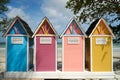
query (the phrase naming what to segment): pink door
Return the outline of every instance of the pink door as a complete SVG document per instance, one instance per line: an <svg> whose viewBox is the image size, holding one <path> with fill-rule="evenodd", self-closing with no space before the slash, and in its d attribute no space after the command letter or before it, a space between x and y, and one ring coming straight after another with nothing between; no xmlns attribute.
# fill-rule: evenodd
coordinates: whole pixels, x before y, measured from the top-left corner
<svg viewBox="0 0 120 80"><path fill-rule="evenodd" d="M64 39L63 47L64 45L64 55L63 53L64 58L63 69L65 71L83 71L83 64L84 66L83 59L84 59L83 56L83 49L84 51L83 44L83 37L78 36L80 37L72 36L73 37L69 36L64 36L63 40Z"/></svg>
<svg viewBox="0 0 120 80"><path fill-rule="evenodd" d="M56 69L56 53L55 55L56 49L56 40L54 36L37 36L36 39L36 71L55 71Z"/></svg>

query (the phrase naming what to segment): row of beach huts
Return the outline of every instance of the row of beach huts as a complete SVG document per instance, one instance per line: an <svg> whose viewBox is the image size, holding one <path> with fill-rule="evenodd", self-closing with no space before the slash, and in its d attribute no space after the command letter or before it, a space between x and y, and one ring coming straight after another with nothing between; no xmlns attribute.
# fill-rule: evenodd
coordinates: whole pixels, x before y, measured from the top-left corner
<svg viewBox="0 0 120 80"><path fill-rule="evenodd" d="M30 58L34 58L33 59L34 72L56 72L57 70L57 40L58 38L62 38L62 68L61 72L83 72L86 70L90 72L113 72L113 57L112 59L113 53L112 49L113 44L112 39L115 37L110 28L107 24L105 20L103 18L95 20L90 26L86 32L85 32L79 24L79 22L77 21L75 16L71 18L68 24L60 36L59 36L47 17L44 17L41 22L38 26L34 33L31 30L28 24L23 20L19 17L15 17L11 24L9 26L7 30L2 37L6 37L6 72L26 72L30 70L28 69L32 66L30 62ZM31 48L30 48L33 44L34 50L33 54L34 53L32 57L28 57L30 56L29 52Z"/></svg>

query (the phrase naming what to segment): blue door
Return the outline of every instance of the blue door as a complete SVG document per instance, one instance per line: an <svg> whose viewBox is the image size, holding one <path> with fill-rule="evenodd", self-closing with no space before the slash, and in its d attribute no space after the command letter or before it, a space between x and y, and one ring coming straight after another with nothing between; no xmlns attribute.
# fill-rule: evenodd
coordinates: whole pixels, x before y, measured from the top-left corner
<svg viewBox="0 0 120 80"><path fill-rule="evenodd" d="M27 46L28 48L27 43L27 36L8 36L7 39L7 63L6 64L7 68L6 66L7 70L8 71L27 71Z"/></svg>

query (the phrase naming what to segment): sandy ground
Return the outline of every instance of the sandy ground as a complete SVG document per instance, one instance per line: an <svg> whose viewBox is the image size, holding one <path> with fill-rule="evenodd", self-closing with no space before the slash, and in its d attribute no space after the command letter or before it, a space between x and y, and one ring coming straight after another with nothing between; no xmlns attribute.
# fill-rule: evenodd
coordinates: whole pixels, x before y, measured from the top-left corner
<svg viewBox="0 0 120 80"><path fill-rule="evenodd" d="M5 71L5 49L0 49L0 80L2 80L3 76L2 75L3 75L3 72ZM115 48L115 49L113 49L113 56L114 58L113 58L113 62L116 62L120 60L120 48ZM61 62L62 61L62 54L61 53L62 53L62 49L61 48L58 48L58 51L57 52L59 53L57 54L57 60L58 60L58 62ZM119 79L118 80L120 80L120 70L118 70L114 72L116 73L116 77L119 77ZM102 80L113 80L113 79L102 79ZM81 80L81 79L78 79ZM118 57L116 58L116 57ZM3 50L3 51L2 51ZM89 79L88 80L89 80ZM94 80L94 79L93 79ZM117 79L116 80L117 80Z"/></svg>

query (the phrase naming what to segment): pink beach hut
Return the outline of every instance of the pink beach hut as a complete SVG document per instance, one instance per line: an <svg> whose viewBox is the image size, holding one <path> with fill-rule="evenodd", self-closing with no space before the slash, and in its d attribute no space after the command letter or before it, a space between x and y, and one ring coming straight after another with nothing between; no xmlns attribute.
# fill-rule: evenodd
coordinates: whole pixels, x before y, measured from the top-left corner
<svg viewBox="0 0 120 80"><path fill-rule="evenodd" d="M35 71L56 71L57 67L56 66L57 61L56 63L57 46L57 33L50 22L47 17L44 17L42 21L37 28L34 33L32 37L34 37L34 51L35 55L34 59L35 67Z"/></svg>
<svg viewBox="0 0 120 80"><path fill-rule="evenodd" d="M76 17L73 17L68 24L66 28L63 32L60 37L62 37L62 47L63 51L62 52L63 56L62 63L62 71L79 71L77 72L81 71L80 72L84 71L85 59L84 55L85 51L85 39L86 35L82 28L79 24L75 18Z"/></svg>

